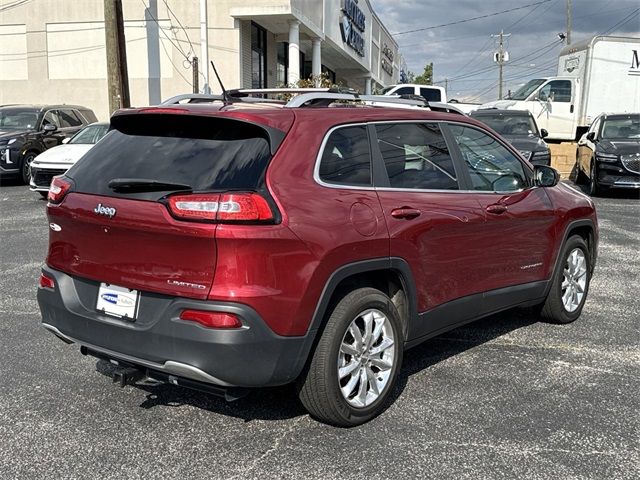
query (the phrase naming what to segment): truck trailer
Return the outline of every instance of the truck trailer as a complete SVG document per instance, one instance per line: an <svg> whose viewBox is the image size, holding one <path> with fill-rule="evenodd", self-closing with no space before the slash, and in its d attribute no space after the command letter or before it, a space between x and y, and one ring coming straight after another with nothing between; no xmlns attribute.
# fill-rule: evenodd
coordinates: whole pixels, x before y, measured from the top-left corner
<svg viewBox="0 0 640 480"><path fill-rule="evenodd" d="M558 61L558 75L554 77L543 77L532 79L506 99L483 104L480 108L492 108L526 110L533 114L539 127L546 129L549 133L548 139L563 140L577 140L586 132L594 119L602 113L640 113L640 38L605 36L596 36L590 39L566 46L560 53Z"/></svg>

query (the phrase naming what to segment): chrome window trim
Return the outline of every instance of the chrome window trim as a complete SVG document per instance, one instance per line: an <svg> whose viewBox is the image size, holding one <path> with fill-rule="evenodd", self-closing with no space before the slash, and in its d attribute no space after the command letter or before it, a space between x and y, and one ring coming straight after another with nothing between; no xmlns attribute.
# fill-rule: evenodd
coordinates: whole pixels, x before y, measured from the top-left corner
<svg viewBox="0 0 640 480"><path fill-rule="evenodd" d="M352 123L337 125L328 130L325 134L316 158L313 174L313 178L316 183L322 187L342 190L381 191L413 192L424 193L441 193L466 194L473 193L477 194L506 195L519 193L527 189L522 189L505 192L501 192L481 190L468 190L417 189L386 187L363 186L344 184L334 184L325 182L319 177L320 162L327 142L330 135L336 130L342 128L380 124L419 123L457 124L463 126L470 127L478 129L475 125L457 121L450 120L411 119L413 120L399 120L395 121L387 120L379 120L364 122ZM512 153L510 148L506 146L498 139L486 132L482 132L488 135ZM528 167L520 160L518 155L513 155L518 159L525 169ZM528 188L529 189L538 188L537 186L533 185ZM373 182L373 168L371 177ZM528 173L533 174L530 168ZM457 181L460 184L459 178Z"/></svg>

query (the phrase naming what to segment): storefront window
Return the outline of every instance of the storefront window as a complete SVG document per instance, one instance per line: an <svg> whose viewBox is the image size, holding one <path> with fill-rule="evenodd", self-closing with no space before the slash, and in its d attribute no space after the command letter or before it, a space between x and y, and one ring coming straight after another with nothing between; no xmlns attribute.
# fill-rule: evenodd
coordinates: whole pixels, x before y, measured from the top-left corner
<svg viewBox="0 0 640 480"><path fill-rule="evenodd" d="M251 50L252 72L252 88L267 88L266 81L267 77L266 72L266 30L254 23L251 23Z"/></svg>
<svg viewBox="0 0 640 480"><path fill-rule="evenodd" d="M287 85L288 69L288 48L289 44L286 42L280 42L277 46L277 85Z"/></svg>

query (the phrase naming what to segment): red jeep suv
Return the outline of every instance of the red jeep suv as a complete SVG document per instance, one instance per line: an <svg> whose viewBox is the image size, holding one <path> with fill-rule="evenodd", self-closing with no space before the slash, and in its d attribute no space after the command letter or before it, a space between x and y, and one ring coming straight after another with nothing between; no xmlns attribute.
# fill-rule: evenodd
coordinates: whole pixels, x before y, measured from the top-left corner
<svg viewBox="0 0 640 480"><path fill-rule="evenodd" d="M248 388L296 383L302 403L315 418L340 427L361 424L383 411L401 366L403 350L470 321L516 306L540 306L541 317L561 324L577 320L584 305L596 259L598 230L594 205L588 197L561 183L555 170L544 166L533 167L510 145L484 125L463 115L388 104L394 97L383 97L381 107L371 97L343 94L302 93L286 104L240 101L151 107L119 111L111 119L110 131L83 159L52 183L47 209L51 240L37 295L44 327L68 343L78 343L83 354L110 360L122 385L146 379L236 396Z"/></svg>

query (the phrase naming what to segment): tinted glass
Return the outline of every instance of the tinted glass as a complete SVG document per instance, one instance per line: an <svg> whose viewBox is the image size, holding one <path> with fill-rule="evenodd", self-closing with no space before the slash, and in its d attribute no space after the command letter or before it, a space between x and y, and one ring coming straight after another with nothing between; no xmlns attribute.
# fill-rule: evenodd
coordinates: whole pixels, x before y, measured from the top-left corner
<svg viewBox="0 0 640 480"><path fill-rule="evenodd" d="M484 123L501 135L538 135L537 127L530 115L526 114L520 115L507 115L497 114L493 115L489 114L473 114L472 112L471 116L476 119Z"/></svg>
<svg viewBox="0 0 640 480"><path fill-rule="evenodd" d="M490 191L516 191L528 187L528 180L523 165L511 152L492 137L478 129L460 125L449 125L459 147L471 178L473 190Z"/></svg>
<svg viewBox="0 0 640 480"><path fill-rule="evenodd" d="M43 128L46 125L51 124L55 125L59 127L60 125L60 121L57 114L57 111L53 110L47 111L43 119L42 124Z"/></svg>
<svg viewBox="0 0 640 480"><path fill-rule="evenodd" d="M0 129L10 129L14 130L23 129L35 129L38 117L38 113L32 110L18 109L8 108L10 109L0 109Z"/></svg>
<svg viewBox="0 0 640 480"><path fill-rule="evenodd" d="M371 166L368 135L365 126L355 126L336 129L330 135L325 145L319 168L319 176L321 180L328 183L359 186L371 186Z"/></svg>
<svg viewBox="0 0 640 480"><path fill-rule="evenodd" d="M125 119L120 119L115 127L83 157L83 161L75 165L66 174L75 181L76 191L105 195L131 197L136 195L117 194L108 187L109 181L116 178L150 179L161 182L187 184L195 191L227 190L231 189L256 190L262 186L266 167L271 157L266 133L261 128L235 121L182 115L132 115ZM156 192L155 199L164 196Z"/></svg>
<svg viewBox="0 0 640 480"><path fill-rule="evenodd" d="M545 101L549 99L553 102L571 102L571 80L555 80L550 82L541 89L539 93L539 99Z"/></svg>
<svg viewBox="0 0 640 480"><path fill-rule="evenodd" d="M378 145L384 160L391 188L424 189L440 189L449 190L458 188L453 162L450 156L443 136L437 124L422 124L403 123L375 125L378 139Z"/></svg>
<svg viewBox="0 0 640 480"><path fill-rule="evenodd" d="M426 99L428 101L432 101L437 102L441 101L441 94L440 90L436 89L424 88L420 88L420 95Z"/></svg>
<svg viewBox="0 0 640 480"><path fill-rule="evenodd" d="M614 118L608 117L604 120L601 137L604 139L640 139L640 116L630 116L626 118Z"/></svg>
<svg viewBox="0 0 640 480"><path fill-rule="evenodd" d="M108 129L108 125L96 125L86 127L73 136L69 142L71 144L95 144L99 140L107 133Z"/></svg>
<svg viewBox="0 0 640 480"><path fill-rule="evenodd" d="M401 87L390 94L392 95L414 95L416 90L412 87Z"/></svg>
<svg viewBox="0 0 640 480"><path fill-rule="evenodd" d="M59 128L77 127L82 125L82 121L78 119L77 115L73 110L67 109L58 110L58 116L60 120Z"/></svg>

